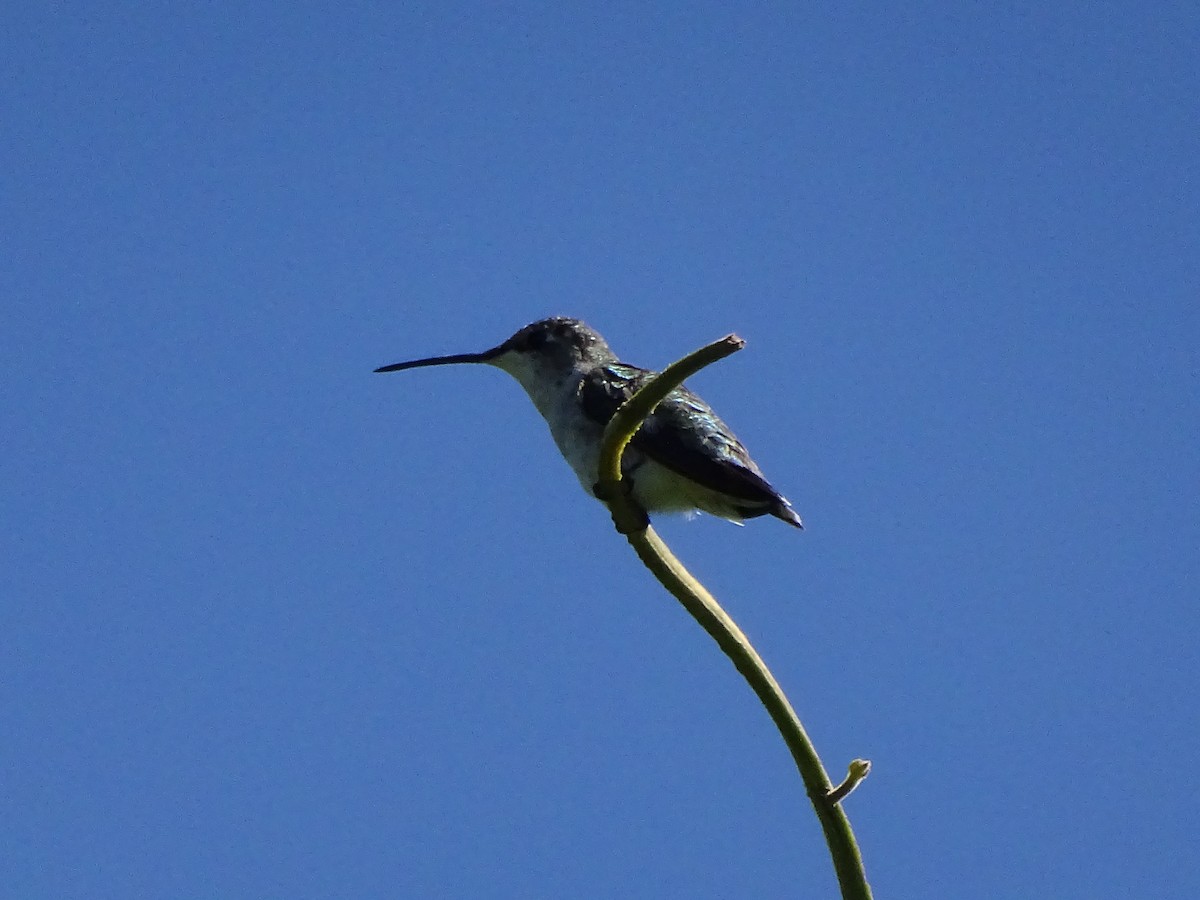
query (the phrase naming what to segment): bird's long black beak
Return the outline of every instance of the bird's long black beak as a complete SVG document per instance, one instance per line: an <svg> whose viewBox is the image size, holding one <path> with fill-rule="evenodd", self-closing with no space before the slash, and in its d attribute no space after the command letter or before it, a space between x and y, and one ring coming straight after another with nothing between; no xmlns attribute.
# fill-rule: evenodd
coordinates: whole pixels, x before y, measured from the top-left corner
<svg viewBox="0 0 1200 900"><path fill-rule="evenodd" d="M486 364L500 355L506 348L502 345L480 353L472 353L451 355L427 358L397 363L381 367L373 371L377 373L384 373L422 367L455 364Z"/></svg>

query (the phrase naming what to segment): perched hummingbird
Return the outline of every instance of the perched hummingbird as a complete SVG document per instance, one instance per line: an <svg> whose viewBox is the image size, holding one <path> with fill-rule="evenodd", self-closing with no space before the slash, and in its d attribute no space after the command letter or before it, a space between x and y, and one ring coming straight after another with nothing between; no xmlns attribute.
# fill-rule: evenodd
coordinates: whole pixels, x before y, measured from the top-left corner
<svg viewBox="0 0 1200 900"><path fill-rule="evenodd" d="M598 478L598 463L604 427L621 404L655 373L619 361L603 337L580 320L559 317L533 322L491 350L407 361L377 368L380 373L437 365L468 363L490 365L508 372L518 381L548 424L554 440L586 491L594 494ZM770 514L800 529L803 523L788 501L769 484L740 441L703 400L682 386L672 391L647 418L624 453L621 470L632 485L632 495L647 512L689 512L697 509L740 524L744 519Z"/></svg>

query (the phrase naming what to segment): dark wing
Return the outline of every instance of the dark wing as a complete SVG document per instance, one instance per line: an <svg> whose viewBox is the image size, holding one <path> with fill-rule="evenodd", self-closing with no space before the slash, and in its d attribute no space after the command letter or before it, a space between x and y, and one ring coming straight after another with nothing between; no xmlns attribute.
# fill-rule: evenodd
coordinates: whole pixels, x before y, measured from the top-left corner
<svg viewBox="0 0 1200 900"><path fill-rule="evenodd" d="M748 517L768 513L782 498L764 478L744 447L704 401L682 386L673 391L646 420L632 440L632 446L661 465L687 478L733 497L746 500L755 505L766 504L766 509L745 511ZM630 365L617 364L601 367L584 378L581 388L581 400L585 414L595 421L605 425L619 407L654 373Z"/></svg>

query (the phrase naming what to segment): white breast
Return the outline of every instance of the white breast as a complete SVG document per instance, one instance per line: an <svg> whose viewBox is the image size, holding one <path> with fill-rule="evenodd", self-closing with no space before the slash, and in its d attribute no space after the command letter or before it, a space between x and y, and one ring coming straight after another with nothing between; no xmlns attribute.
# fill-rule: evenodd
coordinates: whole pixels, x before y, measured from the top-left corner
<svg viewBox="0 0 1200 900"><path fill-rule="evenodd" d="M584 415L580 398L582 378L578 370L548 371L544 368L538 369L536 359L523 354L512 353L498 358L491 363L512 375L521 385L547 423L556 445L575 473L584 490L591 496L598 479L598 460L604 428ZM683 511L701 509L717 516L739 522L741 515L723 496L690 480L646 457L632 446L624 454L623 467L627 473L632 473L635 497L646 511Z"/></svg>
<svg viewBox="0 0 1200 900"><path fill-rule="evenodd" d="M537 369L533 360L526 355L513 353L496 359L493 364L507 372L517 380L547 423L554 441L586 491L590 494L598 478L599 447L603 431L601 427L584 416L580 400L581 376L577 371L553 372Z"/></svg>

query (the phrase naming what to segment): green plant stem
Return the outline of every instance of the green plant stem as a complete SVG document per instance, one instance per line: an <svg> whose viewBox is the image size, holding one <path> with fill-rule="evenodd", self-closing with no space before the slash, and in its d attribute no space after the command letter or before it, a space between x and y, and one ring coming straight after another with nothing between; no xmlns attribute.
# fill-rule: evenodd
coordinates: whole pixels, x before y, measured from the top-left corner
<svg viewBox="0 0 1200 900"><path fill-rule="evenodd" d="M826 837L844 900L869 900L871 896L858 846L840 800L865 777L869 764L858 760L851 768L851 776L835 791L809 737L782 689L744 634L704 586L687 571L648 523L646 513L636 503L622 479L620 465L624 450L646 417L675 388L700 369L743 348L744 341L732 334L683 358L652 378L617 411L606 427L599 466L598 495L609 505L616 528L625 535L644 564L713 638L750 685L771 716L791 752Z"/></svg>

